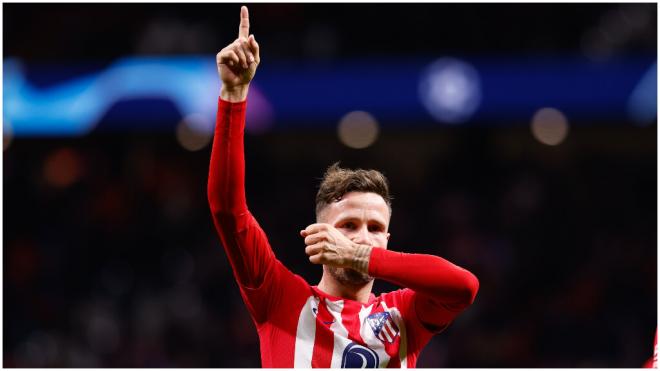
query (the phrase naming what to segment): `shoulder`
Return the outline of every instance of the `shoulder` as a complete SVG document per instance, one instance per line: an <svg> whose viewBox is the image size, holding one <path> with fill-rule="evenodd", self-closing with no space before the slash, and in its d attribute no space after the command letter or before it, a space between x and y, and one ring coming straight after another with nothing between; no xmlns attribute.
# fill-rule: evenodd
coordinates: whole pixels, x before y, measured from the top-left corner
<svg viewBox="0 0 660 371"><path fill-rule="evenodd" d="M380 294L377 298L377 301L382 302L389 306L407 306L411 304L414 298L415 292L407 288L402 288L404 289L400 289Z"/></svg>
<svg viewBox="0 0 660 371"><path fill-rule="evenodd" d="M273 264L269 266L262 283L260 286L253 288L240 285L241 293L251 312L258 323L262 323L273 317L290 316L293 310L300 310L310 296L314 296L311 286L300 276L292 272L283 265L279 260L275 260Z"/></svg>
<svg viewBox="0 0 660 371"><path fill-rule="evenodd" d="M416 317L414 310L414 291L406 288L384 293L383 293L376 298L376 305L382 307L387 311L398 314L397 316L401 317L401 321L409 322L411 319L415 319Z"/></svg>
<svg viewBox="0 0 660 371"><path fill-rule="evenodd" d="M296 296L307 297L313 293L312 287L304 278L299 275L294 273L278 260L277 260L273 267L273 273L270 278L271 281L269 285L269 289L280 291L285 296L289 297Z"/></svg>

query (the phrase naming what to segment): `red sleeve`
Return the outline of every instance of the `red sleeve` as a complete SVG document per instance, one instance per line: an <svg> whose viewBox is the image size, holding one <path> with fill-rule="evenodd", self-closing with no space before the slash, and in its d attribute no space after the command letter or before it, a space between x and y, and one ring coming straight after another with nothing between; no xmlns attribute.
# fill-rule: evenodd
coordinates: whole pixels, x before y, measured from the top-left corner
<svg viewBox="0 0 660 371"><path fill-rule="evenodd" d="M373 248L369 263L369 275L376 277L410 289L415 292L414 303L415 311L420 321L428 328L433 331L439 331L445 328L454 318L474 301L479 285L477 278L470 272L446 260L436 256L423 254L409 254L391 251L380 248Z"/></svg>
<svg viewBox="0 0 660 371"><path fill-rule="evenodd" d="M252 293L269 290L260 290L267 274L275 274L275 270L280 268L276 263L275 257L265 234L247 208L245 193L244 135L246 102L232 103L219 99L215 132L211 155L208 183L208 199L215 227L224 247L245 301L254 317L259 319L266 310L269 298L255 295Z"/></svg>

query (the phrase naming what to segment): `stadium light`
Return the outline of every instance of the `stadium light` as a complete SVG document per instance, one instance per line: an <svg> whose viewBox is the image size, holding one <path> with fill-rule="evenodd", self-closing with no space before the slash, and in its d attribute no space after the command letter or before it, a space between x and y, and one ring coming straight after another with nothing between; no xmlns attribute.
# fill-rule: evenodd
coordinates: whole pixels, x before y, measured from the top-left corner
<svg viewBox="0 0 660 371"><path fill-rule="evenodd" d="M379 125L374 116L367 112L363 111L352 111L343 116L338 125L338 135L341 142L348 147L356 149L362 149L371 146L377 139L379 132Z"/></svg>
<svg viewBox="0 0 660 371"><path fill-rule="evenodd" d="M83 171L83 167L82 160L79 153L75 150L71 148L65 147L56 150L49 154L45 160L43 168L43 177L50 186L61 189L69 187L75 183L81 178Z"/></svg>
<svg viewBox="0 0 660 371"><path fill-rule="evenodd" d="M468 120L476 111L481 101L481 91L480 80L476 69L466 62L453 58L442 58L437 60L424 70L419 85L419 95L423 105L437 121L454 124L462 123Z"/></svg>
<svg viewBox="0 0 660 371"><path fill-rule="evenodd" d="M207 115L203 115L198 113L193 113L183 118L178 124L176 130L176 136L177 140L182 147L190 151L197 151L206 147L211 141L213 135L214 125Z"/></svg>
<svg viewBox="0 0 660 371"><path fill-rule="evenodd" d="M657 117L657 63L654 63L642 77L632 92L627 105L629 115L634 122L641 126L646 126L651 124Z"/></svg>
<svg viewBox="0 0 660 371"><path fill-rule="evenodd" d="M534 137L540 142L547 145L554 146L563 142L568 135L569 127L567 118L562 112L554 108L547 107L539 110L534 114L531 124L531 131Z"/></svg>

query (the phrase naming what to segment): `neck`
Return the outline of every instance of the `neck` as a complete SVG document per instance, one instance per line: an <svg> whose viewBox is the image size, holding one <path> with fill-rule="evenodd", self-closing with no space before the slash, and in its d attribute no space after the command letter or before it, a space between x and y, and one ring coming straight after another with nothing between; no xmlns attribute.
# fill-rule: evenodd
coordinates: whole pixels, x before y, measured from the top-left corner
<svg viewBox="0 0 660 371"><path fill-rule="evenodd" d="M367 303L373 287L373 280L361 285L352 285L339 282L330 274L324 271L320 282L317 287L322 291L330 295L356 301L363 303Z"/></svg>

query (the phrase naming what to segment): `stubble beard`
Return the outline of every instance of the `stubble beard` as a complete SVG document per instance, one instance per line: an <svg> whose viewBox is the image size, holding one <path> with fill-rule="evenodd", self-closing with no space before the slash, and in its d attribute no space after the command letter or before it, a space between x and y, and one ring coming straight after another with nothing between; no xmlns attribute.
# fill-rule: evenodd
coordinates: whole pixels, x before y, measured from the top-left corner
<svg viewBox="0 0 660 371"><path fill-rule="evenodd" d="M356 287L363 286L374 280L374 277L370 276L366 273L362 273L350 268L339 268L335 267L327 266L328 271L331 276L340 283L344 285L352 287Z"/></svg>

